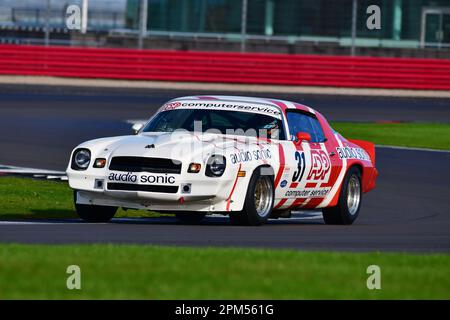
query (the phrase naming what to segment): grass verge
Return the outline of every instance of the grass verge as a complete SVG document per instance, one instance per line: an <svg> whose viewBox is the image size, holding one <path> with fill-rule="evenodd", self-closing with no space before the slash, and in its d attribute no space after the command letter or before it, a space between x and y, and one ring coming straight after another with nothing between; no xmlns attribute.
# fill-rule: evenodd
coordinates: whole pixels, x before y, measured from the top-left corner
<svg viewBox="0 0 450 320"><path fill-rule="evenodd" d="M450 299L450 255L423 255L409 254L304 252L284 250L189 248L119 245L71 245L61 246L39 245L1 245L0 246L0 299ZM81 290L68 290L66 286L67 277L66 270L69 265L78 265L81 269ZM381 267L381 290L368 290L366 285L367 277L367 267L373 264Z"/></svg>
<svg viewBox="0 0 450 320"><path fill-rule="evenodd" d="M67 183L59 182L7 176L0 176L0 219L53 219L78 218L74 210L73 201L73 192L70 188ZM154 217L160 214L142 210L130 210L126 211L119 209L115 217Z"/></svg>
<svg viewBox="0 0 450 320"><path fill-rule="evenodd" d="M446 150L450 150L450 124L430 123L364 123L342 122L331 122L333 128L347 138L354 139L368 140L377 144L397 146L411 147L428 148Z"/></svg>

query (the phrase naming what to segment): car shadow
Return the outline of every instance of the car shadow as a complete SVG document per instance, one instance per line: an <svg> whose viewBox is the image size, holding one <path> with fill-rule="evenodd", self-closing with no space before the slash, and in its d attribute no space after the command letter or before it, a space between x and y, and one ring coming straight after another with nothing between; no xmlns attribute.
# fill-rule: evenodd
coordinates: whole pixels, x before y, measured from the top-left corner
<svg viewBox="0 0 450 320"><path fill-rule="evenodd" d="M40 210L42 209L32 209L30 214L17 214L13 213L9 214L0 213L0 222L4 221L9 223L14 222L47 223L67 223L82 224L86 223L78 217L76 213L72 210L50 209ZM175 216L166 215L155 217L117 217L112 219L108 224L123 225L190 225L180 222ZM300 214L295 214L290 218L269 219L266 225L310 225L323 224L322 215L315 212L304 212ZM222 226L231 225L228 217L221 215L211 215L205 217L203 220L195 225L204 226Z"/></svg>
<svg viewBox="0 0 450 320"><path fill-rule="evenodd" d="M303 224L307 225L324 224L321 212L303 212L300 214L296 213L290 218L269 219L266 225L282 225ZM146 225L144 224L165 225L169 224L172 225L190 225L179 221L173 216L162 216L160 217L131 218L120 217L112 219L110 223L119 224L139 224ZM211 215L205 217L203 220L195 225L206 226L220 226L231 225L228 217L221 215Z"/></svg>
<svg viewBox="0 0 450 320"><path fill-rule="evenodd" d="M25 214L13 213L6 213L0 212L0 220L17 220L21 221L26 220L50 220L73 219L78 219L77 213L73 210L58 209L54 209L50 208L51 209L31 209L29 213Z"/></svg>

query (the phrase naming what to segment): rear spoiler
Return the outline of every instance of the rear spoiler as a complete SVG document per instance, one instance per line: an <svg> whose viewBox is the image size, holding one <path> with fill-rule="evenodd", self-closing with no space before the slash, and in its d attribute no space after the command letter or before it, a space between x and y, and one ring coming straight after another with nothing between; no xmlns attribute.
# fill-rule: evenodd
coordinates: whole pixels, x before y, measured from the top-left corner
<svg viewBox="0 0 450 320"><path fill-rule="evenodd" d="M372 161L373 165L375 165L375 144L371 142L363 140L358 140L348 139L348 141L357 145L364 149L368 154Z"/></svg>

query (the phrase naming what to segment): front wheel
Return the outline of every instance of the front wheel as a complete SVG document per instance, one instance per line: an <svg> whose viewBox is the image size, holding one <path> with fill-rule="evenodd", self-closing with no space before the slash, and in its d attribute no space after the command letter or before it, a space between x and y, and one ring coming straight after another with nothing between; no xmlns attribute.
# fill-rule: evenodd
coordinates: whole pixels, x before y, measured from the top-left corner
<svg viewBox="0 0 450 320"><path fill-rule="evenodd" d="M253 173L253 174L250 180L247 191L243 211L234 213L230 213L230 220L233 225L247 225L258 226L264 224L270 216L273 208L274 198L274 187L273 176L269 175L262 175L260 168Z"/></svg>
<svg viewBox="0 0 450 320"><path fill-rule="evenodd" d="M76 191L74 194L74 202L76 211L79 217L86 222L95 223L102 223L109 222L114 216L118 208L117 207L105 206L94 205L76 204Z"/></svg>
<svg viewBox="0 0 450 320"><path fill-rule="evenodd" d="M351 167L348 171L343 182L339 197L338 206L322 209L323 217L325 224L340 225L349 225L353 223L358 216L361 204L362 193L361 182L361 174L359 169L355 167Z"/></svg>

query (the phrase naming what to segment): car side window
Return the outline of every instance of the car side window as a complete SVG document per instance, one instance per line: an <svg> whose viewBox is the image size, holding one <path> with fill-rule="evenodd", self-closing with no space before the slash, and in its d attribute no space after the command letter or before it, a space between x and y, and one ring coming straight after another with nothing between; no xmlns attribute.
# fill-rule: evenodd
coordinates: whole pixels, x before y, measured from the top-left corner
<svg viewBox="0 0 450 320"><path fill-rule="evenodd" d="M311 115L301 112L296 112L288 111L286 116L288 121L290 134L294 138L298 132L305 132L310 134L311 138L311 142L321 143L325 141L325 137L321 126L317 118Z"/></svg>
<svg viewBox="0 0 450 320"><path fill-rule="evenodd" d="M309 117L314 131L315 133L316 141L313 142L315 142L322 143L320 142L325 142L326 140L322 127L319 122L317 118L313 117Z"/></svg>

